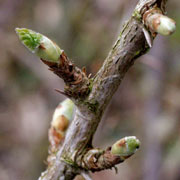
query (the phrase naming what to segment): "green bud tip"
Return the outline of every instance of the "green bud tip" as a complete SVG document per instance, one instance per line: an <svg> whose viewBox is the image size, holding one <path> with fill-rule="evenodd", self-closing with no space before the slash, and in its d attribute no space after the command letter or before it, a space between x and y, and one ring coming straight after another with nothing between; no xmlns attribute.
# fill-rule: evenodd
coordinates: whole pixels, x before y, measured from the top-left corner
<svg viewBox="0 0 180 180"><path fill-rule="evenodd" d="M75 105L71 99L68 98L66 99L58 105L62 108L59 109L59 114L64 114L62 115L66 116L67 119L71 121L72 120L75 107Z"/></svg>
<svg viewBox="0 0 180 180"><path fill-rule="evenodd" d="M53 119L51 123L52 126L57 129L62 129L61 126L65 127L64 126L64 122L65 124L69 124L69 123L73 118L74 111L75 109L75 105L71 100L67 98L68 99L66 99L58 105L58 106L55 111L53 115Z"/></svg>
<svg viewBox="0 0 180 180"><path fill-rule="evenodd" d="M41 34L36 32L29 29L23 28L16 28L15 30L20 40L31 52L36 54L37 56L46 61L53 62L58 62L59 58L62 53L62 51L55 43L45 36Z"/></svg>
<svg viewBox="0 0 180 180"><path fill-rule="evenodd" d="M128 136L130 137L126 137L121 139L114 144L113 145L111 149L111 153L118 156L129 156L135 153L140 146L140 141L134 136Z"/></svg>
<svg viewBox="0 0 180 180"><path fill-rule="evenodd" d="M161 15L159 19L159 25L157 27L157 32L162 35L169 35L175 32L176 28L176 24L175 21L168 17L163 15Z"/></svg>

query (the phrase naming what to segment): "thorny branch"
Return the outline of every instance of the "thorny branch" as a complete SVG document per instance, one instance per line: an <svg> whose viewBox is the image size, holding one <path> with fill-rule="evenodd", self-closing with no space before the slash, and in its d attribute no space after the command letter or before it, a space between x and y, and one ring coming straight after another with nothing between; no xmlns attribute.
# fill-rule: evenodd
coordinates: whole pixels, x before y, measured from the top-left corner
<svg viewBox="0 0 180 180"><path fill-rule="evenodd" d="M105 151L97 149L93 149L92 144L93 136L101 119L102 115L113 95L119 86L125 74L139 56L145 54L151 45L150 43L155 37L157 33L161 33L158 29L161 24L160 21L156 22L156 26L151 25L156 19L150 21L151 16L155 14L159 16L165 13L165 8L166 0L140 0L134 11L132 16L124 26L116 42L98 73L96 75L91 81L89 94L87 94L82 98L73 99L77 107L74 119L71 124L68 130L63 144L56 154L56 158L48 168L39 179L44 180L73 179L76 175L80 173L82 169L93 172L113 167L117 164L123 162L128 156L125 158L121 158L121 156L114 156L109 149ZM148 10L152 14L144 16L144 15ZM170 35L173 32L169 32Z"/></svg>
<svg viewBox="0 0 180 180"><path fill-rule="evenodd" d="M44 38L48 44L53 44L50 52L46 48L46 44L40 44L39 49L33 44L29 44L31 45L29 49L35 48L36 52L43 62L49 66L51 71L63 79L66 85L63 93L70 98L76 104L76 110L74 118L70 126L67 131L65 138L61 143L61 146L55 146L49 157L49 165L46 171L41 176L39 180L72 180L76 175L85 173L98 171L111 168L120 163L134 154L136 149L139 148L139 141L134 137L127 137L120 140L111 147L104 150L93 148L92 143L93 136L104 112L113 95L121 83L123 78L128 70L139 56L145 54L152 45L153 40L157 34L168 35L175 31L175 22L164 15L165 11L166 0L139 0L139 1L132 15L128 21L124 26L116 42L110 52L103 65L98 72L95 77L90 79L86 76L85 69L81 70L71 63L63 51L62 51L48 39ZM56 131L56 127L51 127L50 139L53 143L53 136L59 137ZM34 42L42 40L40 34L36 34L37 38ZM52 52L58 52L60 56L52 56ZM47 61L48 57L52 57L51 61ZM23 42L28 47L27 41Z"/></svg>
<svg viewBox="0 0 180 180"><path fill-rule="evenodd" d="M49 69L55 73L58 76L63 79L66 85L65 90L65 92L60 92L63 93L67 96L74 99L80 99L89 94L89 90L90 82L87 76L86 75L85 69L82 70L75 66L68 58L63 51L59 59L59 63L55 62L49 62L42 59L41 60L50 67Z"/></svg>

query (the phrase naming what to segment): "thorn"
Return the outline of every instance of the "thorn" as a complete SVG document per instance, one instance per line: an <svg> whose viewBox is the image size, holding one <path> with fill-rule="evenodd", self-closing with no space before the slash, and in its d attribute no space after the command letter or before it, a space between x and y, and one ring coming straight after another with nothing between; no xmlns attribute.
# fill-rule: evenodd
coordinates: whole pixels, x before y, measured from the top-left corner
<svg viewBox="0 0 180 180"><path fill-rule="evenodd" d="M73 73L72 71L73 71L74 66L75 65L70 63L69 66L69 71Z"/></svg>
<svg viewBox="0 0 180 180"><path fill-rule="evenodd" d="M71 81L71 85L76 85L81 83L82 81L82 75L79 75L78 79L76 81L72 82Z"/></svg>
<svg viewBox="0 0 180 180"><path fill-rule="evenodd" d="M113 168L114 168L116 174L118 174L118 169L115 165Z"/></svg>
<svg viewBox="0 0 180 180"><path fill-rule="evenodd" d="M56 89L54 89L55 91L59 93L68 97L68 95L63 91Z"/></svg>
<svg viewBox="0 0 180 180"><path fill-rule="evenodd" d="M55 71L51 68L48 68L48 70L53 72Z"/></svg>
<svg viewBox="0 0 180 180"><path fill-rule="evenodd" d="M82 70L86 75L86 67L83 67Z"/></svg>
<svg viewBox="0 0 180 180"><path fill-rule="evenodd" d="M47 160L44 160L43 162L47 167L48 163Z"/></svg>
<svg viewBox="0 0 180 180"><path fill-rule="evenodd" d="M65 65L65 61L67 58L67 57L64 52L64 50L60 56L60 60L61 66L64 66Z"/></svg>
<svg viewBox="0 0 180 180"><path fill-rule="evenodd" d="M91 78L92 74L90 73L88 76L88 78Z"/></svg>
<svg viewBox="0 0 180 180"><path fill-rule="evenodd" d="M146 40L148 45L149 45L150 49L152 46L153 41L152 38L150 34L144 26L143 29L142 29Z"/></svg>

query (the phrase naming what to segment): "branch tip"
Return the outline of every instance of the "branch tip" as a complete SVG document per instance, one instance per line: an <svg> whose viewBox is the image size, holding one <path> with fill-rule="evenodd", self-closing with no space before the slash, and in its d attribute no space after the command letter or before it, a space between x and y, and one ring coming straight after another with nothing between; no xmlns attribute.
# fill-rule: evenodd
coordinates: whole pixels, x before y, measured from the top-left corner
<svg viewBox="0 0 180 180"><path fill-rule="evenodd" d="M114 144L113 145L111 149L111 153L114 155L119 156L130 156L135 153L140 146L140 141L134 136L128 136L130 137L126 137L121 139Z"/></svg>
<svg viewBox="0 0 180 180"><path fill-rule="evenodd" d="M60 55L61 55L63 51L58 47L56 43L55 43L51 40L45 36L37 32L33 31L29 29L23 28L16 28L15 30L20 40L24 45L26 47L33 53L34 53L40 58L44 60L49 62L53 62L58 63Z"/></svg>

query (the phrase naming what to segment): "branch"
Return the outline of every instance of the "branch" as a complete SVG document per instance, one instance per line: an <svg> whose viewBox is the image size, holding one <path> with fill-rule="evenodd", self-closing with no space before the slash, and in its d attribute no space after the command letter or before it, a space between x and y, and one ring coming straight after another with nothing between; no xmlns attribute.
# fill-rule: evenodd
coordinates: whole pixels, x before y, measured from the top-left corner
<svg viewBox="0 0 180 180"><path fill-rule="evenodd" d="M118 141L111 147L110 147L106 150L105 151L100 149L93 149L87 150L87 152L82 155L84 156L79 156L77 162L81 163L79 164L78 165L80 166L89 171L89 170L93 172L111 168L118 164L123 162L125 160L133 155L137 150L140 146L140 143L138 139L135 138L137 137L131 136L130 137L126 137Z"/></svg>
<svg viewBox="0 0 180 180"><path fill-rule="evenodd" d="M92 87L91 91L88 97L81 103L77 104L78 109L77 109L74 120L71 125L67 133L65 141L62 148L62 153L60 156L64 158L64 161L69 162L76 162L76 158L89 146L91 146L91 141L104 111L112 97L115 92L119 86L125 74L128 70L134 63L137 58L147 52L149 48L149 46L145 37L143 29L145 27L143 23L143 16L146 11L151 9L155 6L160 8L161 6L164 7L166 1L161 1L163 3L159 3L160 1L145 1L141 0L136 7L132 16L129 20L124 26L116 42L101 68L93 80ZM149 35L153 38L156 37L148 30Z"/></svg>
<svg viewBox="0 0 180 180"><path fill-rule="evenodd" d="M61 78L63 79L66 85L65 90L65 92L58 91L69 97L71 97L74 99L81 98L88 94L89 92L89 87L90 83L88 77L86 76L85 69L81 70L72 63L65 54L64 51L59 48L55 43L45 36L41 34L25 28L16 28L16 31L19 37L22 42L31 52L36 54L37 56L41 58L42 62L49 66L49 69L52 71Z"/></svg>
<svg viewBox="0 0 180 180"><path fill-rule="evenodd" d="M116 164L121 162L131 156L139 146L139 142L135 137L132 144L127 141L133 137L123 139L113 145L112 148L105 151L92 147L92 139L104 112L113 95L121 83L123 78L128 70L134 63L137 58L147 52L152 45L152 42L158 33L166 35L171 34L175 29L175 22L164 15L166 0L140 0L135 9L132 16L124 26L116 42L101 68L94 78L90 79L86 76L85 71L81 70L71 63L63 51L48 39L37 33L36 32L37 38L33 39L35 32L30 31L24 40L23 35L19 33L20 38L29 49L34 48L33 51L41 58L43 62L49 66L52 71L60 77L64 79L66 85L64 93L72 99L76 105L75 117L67 131L64 141L55 155L56 157L51 159L51 162L46 171L42 175L38 180L58 180L62 179L71 180L78 174L85 171L96 171L114 167ZM34 43L31 44L26 43L28 38ZM126 155L120 154L126 151ZM45 45L43 39L45 39Z"/></svg>

